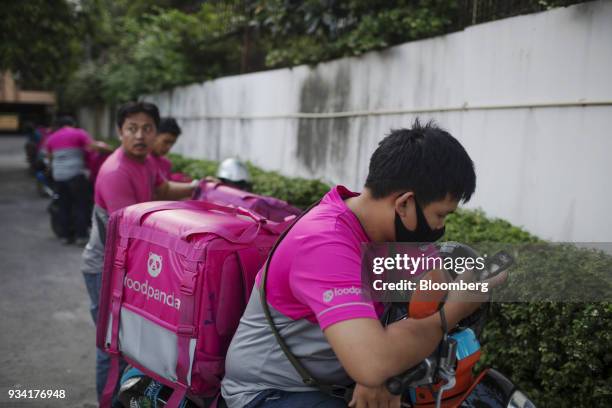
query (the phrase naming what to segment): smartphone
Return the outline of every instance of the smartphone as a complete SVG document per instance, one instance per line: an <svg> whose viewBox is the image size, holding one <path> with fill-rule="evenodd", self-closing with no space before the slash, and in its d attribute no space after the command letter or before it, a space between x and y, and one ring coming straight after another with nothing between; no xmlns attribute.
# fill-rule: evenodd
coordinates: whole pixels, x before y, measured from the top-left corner
<svg viewBox="0 0 612 408"><path fill-rule="evenodd" d="M507 269L514 264L514 258L508 253L502 250L498 252L494 255L485 261L486 266L483 270L480 275L480 280L484 280L492 277L498 274Z"/></svg>

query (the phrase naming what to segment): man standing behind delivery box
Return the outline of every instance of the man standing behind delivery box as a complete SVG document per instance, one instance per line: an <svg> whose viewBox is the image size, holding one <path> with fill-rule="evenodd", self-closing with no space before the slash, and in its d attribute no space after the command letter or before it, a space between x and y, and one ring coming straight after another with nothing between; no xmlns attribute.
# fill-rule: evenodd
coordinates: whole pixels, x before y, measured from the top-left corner
<svg viewBox="0 0 612 408"><path fill-rule="evenodd" d="M189 183L178 183L166 181L160 174L157 167L149 155L155 140L160 120L158 108L153 104L145 102L129 102L119 108L117 115L117 124L121 145L103 164L97 177L95 188L91 235L83 253L82 271L91 301L91 310L93 321L97 322L99 295L101 287L107 222L111 213L115 211L133 204L150 201L154 199L167 200L178 200L192 195L194 186ZM96 388L99 400L104 388L110 364L110 357L101 350L97 349L96 360Z"/></svg>
<svg viewBox="0 0 612 408"><path fill-rule="evenodd" d="M172 163L166 156L176 142L181 133L181 129L175 119L171 117L164 117L166 118L161 118L157 136L151 152L151 157L156 164L163 178L170 181L170 178Z"/></svg>

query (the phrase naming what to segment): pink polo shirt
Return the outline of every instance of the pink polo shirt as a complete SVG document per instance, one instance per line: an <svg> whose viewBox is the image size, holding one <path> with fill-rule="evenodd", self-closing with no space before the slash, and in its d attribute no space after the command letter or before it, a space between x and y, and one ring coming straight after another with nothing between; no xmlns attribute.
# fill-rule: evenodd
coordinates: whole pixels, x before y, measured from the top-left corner
<svg viewBox="0 0 612 408"><path fill-rule="evenodd" d="M53 178L57 181L61 182L69 180L84 173L85 167L85 162L84 157L88 147L93 141L87 132L82 129L71 127L63 127L50 135L46 142L46 150L53 155L53 159L51 163L51 167Z"/></svg>
<svg viewBox="0 0 612 408"><path fill-rule="evenodd" d="M157 167L160 174L165 180L170 180L171 169L172 167L172 163L169 159L164 156L158 156L151 154L150 157Z"/></svg>
<svg viewBox="0 0 612 408"><path fill-rule="evenodd" d="M346 205L344 199L357 195L338 185L324 196L320 204L313 208L295 224L280 243L271 258L266 287L266 295L270 313L276 327L293 353L320 383L347 385L352 382L322 331L335 323L358 318L377 319L384 312L382 304L370 301L361 295L361 244L370 241L354 213ZM305 384L278 344L265 318L258 288L261 284L261 273L228 351L222 388L222 396L230 408L244 407L263 390L272 389L294 392L314 390Z"/></svg>
<svg viewBox="0 0 612 408"><path fill-rule="evenodd" d="M378 319L384 308L382 304L363 299L361 285L361 243L371 242L356 216L345 204L344 199L358 195L341 186L337 186L326 195L318 206L314 208L295 225L277 248L269 268L267 284L267 300L277 311L294 320L305 319L313 323L317 323L322 330L337 322L358 318ZM257 276L257 286L261 275Z"/></svg>
<svg viewBox="0 0 612 408"><path fill-rule="evenodd" d="M93 141L89 134L83 129L71 127L63 127L50 135L46 141L46 150L52 153L58 150L76 148L85 150Z"/></svg>
<svg viewBox="0 0 612 408"><path fill-rule="evenodd" d="M138 162L125 154L123 148L120 147L106 159L99 171L96 181L94 198L95 204L110 213L130 205L153 200L154 190L165 181L160 175L157 167L149 155L144 162Z"/></svg>

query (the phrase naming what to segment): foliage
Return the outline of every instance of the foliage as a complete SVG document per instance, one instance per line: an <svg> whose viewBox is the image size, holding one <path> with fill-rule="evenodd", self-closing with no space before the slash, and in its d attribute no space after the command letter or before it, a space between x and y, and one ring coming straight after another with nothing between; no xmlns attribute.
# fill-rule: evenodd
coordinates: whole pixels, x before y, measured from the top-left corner
<svg viewBox="0 0 612 408"><path fill-rule="evenodd" d="M492 303L488 320L482 335L483 351L482 364L496 368L513 380L537 405L545 407L608 406L612 398L612 303L542 302ZM445 239L469 243L497 242L511 244L530 244L544 252L525 257L511 271L510 279L522 279L526 282L535 282L546 277L548 282L553 281L561 266L574 270L576 274L559 274L554 288L546 289L567 291L572 284L580 290L589 286L589 279L602 279L602 271L606 280L605 284L610 284L611 257L602 253L566 245L552 245L503 220L489 218L480 210L460 210L447 218ZM274 196L303 208L321 198L330 187L319 181L285 177L276 172L267 172L249 163L256 193ZM179 155L172 155L173 171L184 171L195 177L214 175L218 163L185 158Z"/></svg>
<svg viewBox="0 0 612 408"><path fill-rule="evenodd" d="M457 0L428 0L412 1L406 0L384 1L353 0L348 2L336 0L324 1L312 0L301 2L288 2L281 0L261 1L255 13L255 20L266 38L267 51L266 66L271 67L294 65L304 63L313 63L337 57L359 55L367 51L384 48L395 44L420 38L424 38L448 32L458 9Z"/></svg>
<svg viewBox="0 0 612 408"><path fill-rule="evenodd" d="M514 380L539 406L562 407L589 406L609 406L612 396L612 304L608 302L586 303L564 303L541 302L537 303L493 303L483 335L484 347L483 362L494 366Z"/></svg>
<svg viewBox="0 0 612 408"><path fill-rule="evenodd" d="M283 176L277 172L271 171L263 171L252 164L248 163L249 170L253 181L253 191L258 194L276 197L280 198L300 208L306 208L319 199L329 191L330 187L319 180L312 180L296 177L291 178Z"/></svg>
<svg viewBox="0 0 612 408"><path fill-rule="evenodd" d="M480 210L467 211L461 209L449 215L446 222L445 240L469 243L486 242L499 242L512 244L525 243L534 243L539 241L538 238L504 220L498 219L490 219Z"/></svg>
<svg viewBox="0 0 612 408"><path fill-rule="evenodd" d="M215 174L218 167L218 163L213 161L200 160L196 161L193 161L187 164L184 169L183 172L191 176L191 177L200 179Z"/></svg>
<svg viewBox="0 0 612 408"><path fill-rule="evenodd" d="M572 294L584 299L586 295L575 292L589 290L594 297L597 290L610 294L610 272L612 268L612 259L603 253L566 245L555 245L546 243L503 220L491 220L480 211L464 211L448 216L446 239L468 243L491 242L523 244L534 252L520 256L509 277L512 287L523 285L522 290L533 292L540 282L547 282L542 291L553 295L566 294L568 303L554 302L491 303L487 324L482 334L483 350L482 365L495 367L514 381L540 407L608 406L612 398L612 303L606 302L583 303L572 301Z"/></svg>
<svg viewBox="0 0 612 408"><path fill-rule="evenodd" d="M329 190L329 186L318 180L310 180L298 177L294 178L285 177L274 171L265 171L257 167L250 163L246 163L252 178L253 190L256 194L271 196L279 198L288 202L297 207L305 208L322 197ZM192 159L175 154L169 156L173 164L172 171L185 173L195 178L203 178L207 176L215 176L219 164L215 161Z"/></svg>
<svg viewBox="0 0 612 408"><path fill-rule="evenodd" d="M63 84L78 64L78 56L81 50L81 43L79 39L79 30L76 11L68 2L61 0L32 0L28 1L10 0L2 2L2 18L0 18L0 71L7 69L12 70L22 89L56 89L58 84Z"/></svg>
<svg viewBox="0 0 612 408"><path fill-rule="evenodd" d="M67 84L63 91L64 100L63 107L64 110L71 111L80 105L94 105L104 103L104 95L102 89L103 86L102 79L99 75L99 67L90 61L82 63L71 75L69 84Z"/></svg>
<svg viewBox="0 0 612 408"><path fill-rule="evenodd" d="M203 162L205 161L203 160L189 158L175 153L170 153L167 157L171 160L172 164L172 172L181 172L186 173L185 169L192 163ZM194 176L197 178L203 177L201 176ZM203 176L209 175L208 173ZM216 163L215 161L211 163ZM216 172L216 167L215 170Z"/></svg>
<svg viewBox="0 0 612 408"><path fill-rule="evenodd" d="M507 2L474 0L468 2L456 0L324 0L287 1L283 0L262 0L254 2L253 23L259 28L263 46L266 52L266 67L283 67L306 63L312 64L334 58L360 55L368 51L381 49L401 43L443 34L461 29L471 24L578 3L576 0L556 0L548 1L536 0L516 2L509 6ZM478 14L474 16L474 10L478 10ZM475 1L478 7L473 7Z"/></svg>
<svg viewBox="0 0 612 408"><path fill-rule="evenodd" d="M33 0L25 2L10 0L3 4L4 17L1 21L0 67L14 70L25 87L58 89L63 109L75 109L84 104L116 103L176 86L238 73L307 63L312 64L338 57L353 56L404 42L438 35L462 28L471 23L580 2L576 0L531 0L519 2L509 7L502 1L487 2L487 7L478 7L477 20L465 18L472 15L472 3L458 0L232 0L228 1L214 0L81 0L77 2L66 0Z"/></svg>
<svg viewBox="0 0 612 408"><path fill-rule="evenodd" d="M115 16L116 25L113 32L103 30L117 41L108 45L98 57L83 65L74 73L68 92L75 103L91 103L97 100L115 103L133 99L143 94L154 92L174 86L233 73L238 71L239 49L237 40L226 32L227 26L225 18L213 5L206 3L194 13L186 13L176 9L162 9L153 5L148 13L133 15ZM93 2L89 13L98 11ZM128 10L142 10L132 4ZM93 83L95 93L90 91ZM107 34L99 34L103 37Z"/></svg>

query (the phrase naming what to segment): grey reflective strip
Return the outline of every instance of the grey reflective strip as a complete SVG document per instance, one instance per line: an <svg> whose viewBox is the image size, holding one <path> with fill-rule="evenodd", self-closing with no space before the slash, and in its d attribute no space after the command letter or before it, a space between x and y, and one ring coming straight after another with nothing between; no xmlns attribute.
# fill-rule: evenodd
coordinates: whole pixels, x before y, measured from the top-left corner
<svg viewBox="0 0 612 408"><path fill-rule="evenodd" d="M81 148L69 148L65 149L60 149L53 152L52 169L53 178L57 181L66 181L80 174L85 170L83 157L84 153Z"/></svg>
<svg viewBox="0 0 612 408"><path fill-rule="evenodd" d="M265 318L259 296L259 291L254 289L237 331L232 340L226 360L226 373L222 383L222 392L224 399L230 408L243 407L261 391L271 388L288 391L312 391L316 389L306 386L279 346ZM341 365L319 326L304 319L296 320L291 319L270 306L270 311L275 323L290 349L314 377L319 381L332 384L349 385L352 381Z"/></svg>
<svg viewBox="0 0 612 408"><path fill-rule="evenodd" d="M350 303L346 303L333 306L326 309L325 309L317 314L317 317L321 317L324 314L328 312L336 309L345 307L362 306L375 310L373 305L371 303L361 302L348 302Z"/></svg>
<svg viewBox="0 0 612 408"><path fill-rule="evenodd" d="M178 350L177 345L178 336L174 333L127 309L122 307L119 334L119 348L122 354L135 361L144 367L162 377L174 382L177 381L176 367ZM196 344L196 339L190 339L189 359L188 384L191 385L191 374ZM111 342L112 322L112 315L107 328L106 342L108 346Z"/></svg>

